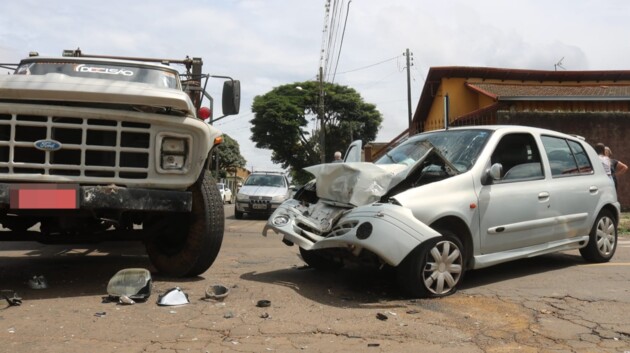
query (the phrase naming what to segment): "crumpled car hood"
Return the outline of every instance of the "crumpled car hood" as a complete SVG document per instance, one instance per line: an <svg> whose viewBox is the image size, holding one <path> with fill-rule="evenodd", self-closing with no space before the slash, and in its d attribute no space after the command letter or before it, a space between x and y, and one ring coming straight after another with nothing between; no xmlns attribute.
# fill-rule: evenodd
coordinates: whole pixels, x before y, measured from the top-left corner
<svg viewBox="0 0 630 353"><path fill-rule="evenodd" d="M316 176L316 189L318 198L357 206L369 204L377 201L406 176L411 167L401 164L377 164L362 162L354 162L350 163L337 163L321 164L305 168L305 170Z"/></svg>
<svg viewBox="0 0 630 353"><path fill-rule="evenodd" d="M255 186L251 185L249 186L242 186L239 191L239 193L250 196L266 197L281 196L285 195L287 192L286 188L273 187L267 186Z"/></svg>

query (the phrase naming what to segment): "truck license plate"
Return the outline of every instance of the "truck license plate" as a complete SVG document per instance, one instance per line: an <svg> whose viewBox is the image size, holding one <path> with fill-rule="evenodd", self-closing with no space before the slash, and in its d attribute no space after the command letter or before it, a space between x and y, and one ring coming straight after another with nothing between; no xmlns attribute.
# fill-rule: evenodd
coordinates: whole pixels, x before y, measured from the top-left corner
<svg viewBox="0 0 630 353"><path fill-rule="evenodd" d="M267 209L267 205L265 204L252 204L252 208L255 209Z"/></svg>
<svg viewBox="0 0 630 353"><path fill-rule="evenodd" d="M77 209L79 204L78 195L79 185L57 184L18 184L16 185L11 185L9 192L11 209Z"/></svg>

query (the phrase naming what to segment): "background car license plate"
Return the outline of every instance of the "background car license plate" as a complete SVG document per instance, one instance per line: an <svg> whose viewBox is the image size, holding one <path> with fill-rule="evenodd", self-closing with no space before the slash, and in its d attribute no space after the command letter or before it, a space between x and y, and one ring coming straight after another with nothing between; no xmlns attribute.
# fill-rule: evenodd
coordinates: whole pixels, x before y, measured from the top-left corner
<svg viewBox="0 0 630 353"><path fill-rule="evenodd" d="M267 205L265 204L252 204L252 208L255 209L267 209Z"/></svg>
<svg viewBox="0 0 630 353"><path fill-rule="evenodd" d="M11 209L77 209L79 204L78 197L78 185L42 184L19 184L10 186L10 205Z"/></svg>

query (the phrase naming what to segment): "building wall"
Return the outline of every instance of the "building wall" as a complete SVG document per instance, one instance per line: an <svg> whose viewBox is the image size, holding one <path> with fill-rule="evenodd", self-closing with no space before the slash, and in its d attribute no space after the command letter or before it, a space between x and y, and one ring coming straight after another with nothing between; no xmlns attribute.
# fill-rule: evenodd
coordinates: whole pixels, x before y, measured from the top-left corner
<svg viewBox="0 0 630 353"><path fill-rule="evenodd" d="M630 146L627 142L626 134L630 129L630 112L553 112L549 111L533 112L523 112L504 110L498 112L498 124L524 125L545 128L583 137L592 145L601 142L610 147L614 154L614 158L630 166ZM624 211L630 210L630 171L624 175L618 178L618 198Z"/></svg>
<svg viewBox="0 0 630 353"><path fill-rule="evenodd" d="M435 94L429 114L425 122L424 127L424 131L440 129L444 128L444 96L448 94L450 103L449 110L449 121L453 120L457 117L478 109L484 107L479 104L486 101L480 99L479 94L468 89L465 85L466 79L462 78L445 78Z"/></svg>

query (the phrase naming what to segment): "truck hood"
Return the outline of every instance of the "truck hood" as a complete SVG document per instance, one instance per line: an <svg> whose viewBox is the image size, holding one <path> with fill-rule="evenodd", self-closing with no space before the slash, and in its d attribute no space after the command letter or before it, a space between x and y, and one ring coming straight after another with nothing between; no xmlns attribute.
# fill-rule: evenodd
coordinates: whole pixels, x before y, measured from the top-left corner
<svg viewBox="0 0 630 353"><path fill-rule="evenodd" d="M250 185L248 186L242 186L238 192L248 196L263 197L285 196L287 192L287 189L278 187L266 186L258 186Z"/></svg>
<svg viewBox="0 0 630 353"><path fill-rule="evenodd" d="M65 101L87 103L98 103L121 104L167 108L180 111L188 115L195 115L195 109L189 97L185 92L173 89L163 89L145 83L127 82L103 79L79 78L56 73L51 73L44 75L10 75L0 76L0 99L42 101Z"/></svg>

